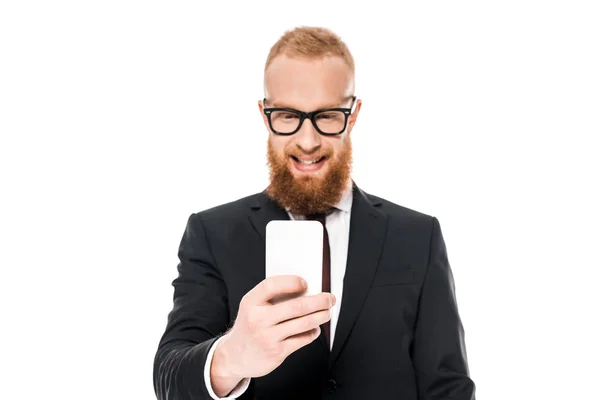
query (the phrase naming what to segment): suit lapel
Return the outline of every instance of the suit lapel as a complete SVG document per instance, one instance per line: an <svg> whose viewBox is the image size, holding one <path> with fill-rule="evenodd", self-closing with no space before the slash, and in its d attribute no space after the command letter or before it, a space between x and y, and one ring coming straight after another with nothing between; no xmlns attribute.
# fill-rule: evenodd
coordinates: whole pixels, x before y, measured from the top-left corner
<svg viewBox="0 0 600 400"><path fill-rule="evenodd" d="M264 191L252 197L247 211L248 225L248 232L250 236L240 239L244 242L242 247L247 249L244 253L239 255L239 262L246 267L243 269L248 277L248 286L243 293L245 293L250 290L257 284L265 279L265 272L266 226L269 221L289 219L287 212L270 199Z"/></svg>
<svg viewBox="0 0 600 400"><path fill-rule="evenodd" d="M272 220L290 220L288 213L274 201L268 197L265 191L264 191L257 196L255 201L252 203L249 218L253 226L264 242L266 241L266 225Z"/></svg>
<svg viewBox="0 0 600 400"><path fill-rule="evenodd" d="M332 351L330 358L330 367L336 360L347 339L358 316L368 293L379 262L386 231L387 217L376 207L381 203L377 202L372 203L362 191L354 185L354 192L351 213L347 266L344 278L344 282L340 314L336 329Z"/></svg>

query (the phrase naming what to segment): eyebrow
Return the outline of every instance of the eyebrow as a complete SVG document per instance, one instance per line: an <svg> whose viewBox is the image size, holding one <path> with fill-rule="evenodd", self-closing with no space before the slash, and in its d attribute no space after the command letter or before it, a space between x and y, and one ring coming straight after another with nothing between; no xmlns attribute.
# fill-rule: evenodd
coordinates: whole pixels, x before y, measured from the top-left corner
<svg viewBox="0 0 600 400"><path fill-rule="evenodd" d="M321 106L315 109L339 108L341 107L340 104L344 103L350 100L355 96L353 95L349 95L344 98L340 101L333 103L329 103ZM266 98L264 99L265 103L271 104L275 108L289 108L294 109L296 108L292 106L283 102L271 101Z"/></svg>

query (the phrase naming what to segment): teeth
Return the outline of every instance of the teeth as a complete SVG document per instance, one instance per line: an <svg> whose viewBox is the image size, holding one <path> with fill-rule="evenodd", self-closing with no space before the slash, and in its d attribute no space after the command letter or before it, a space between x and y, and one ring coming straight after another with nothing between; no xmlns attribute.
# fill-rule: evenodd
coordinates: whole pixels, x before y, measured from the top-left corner
<svg viewBox="0 0 600 400"><path fill-rule="evenodd" d="M304 160L299 160L300 163L304 165L311 165L318 162L320 160L314 160L310 161Z"/></svg>

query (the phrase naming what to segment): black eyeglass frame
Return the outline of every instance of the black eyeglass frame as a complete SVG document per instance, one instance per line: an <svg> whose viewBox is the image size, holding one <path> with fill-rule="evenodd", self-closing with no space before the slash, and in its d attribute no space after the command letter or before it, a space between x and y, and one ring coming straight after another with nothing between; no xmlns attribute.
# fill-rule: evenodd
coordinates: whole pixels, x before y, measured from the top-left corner
<svg viewBox="0 0 600 400"><path fill-rule="evenodd" d="M266 97L263 101L263 112L267 117L270 128L276 135L285 136L290 136L298 132L306 119L310 120L314 128L323 136L337 136L341 134L346 130L348 118L352 113L352 108L356 100L356 96L352 96L352 102L349 108L328 108L320 109L310 112L304 112L290 108L282 108L278 107L272 108L264 108L266 101ZM345 117L343 128L338 133L328 133L324 132L317 126L316 119L316 115L326 112L330 112L332 111L343 112ZM273 127L271 119L272 112L281 111L290 112L298 115L300 119L298 126L294 131L287 133L283 133L276 131Z"/></svg>

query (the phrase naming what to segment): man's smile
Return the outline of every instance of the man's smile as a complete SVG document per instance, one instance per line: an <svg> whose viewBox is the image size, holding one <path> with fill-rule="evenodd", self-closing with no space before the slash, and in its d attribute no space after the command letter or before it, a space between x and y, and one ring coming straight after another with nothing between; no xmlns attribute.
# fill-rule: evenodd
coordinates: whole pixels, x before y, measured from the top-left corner
<svg viewBox="0 0 600 400"><path fill-rule="evenodd" d="M325 164L327 160L327 156L315 157L298 157L291 155L290 159L294 167L297 171L304 172L314 172L320 170Z"/></svg>

